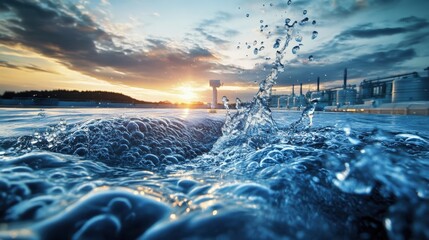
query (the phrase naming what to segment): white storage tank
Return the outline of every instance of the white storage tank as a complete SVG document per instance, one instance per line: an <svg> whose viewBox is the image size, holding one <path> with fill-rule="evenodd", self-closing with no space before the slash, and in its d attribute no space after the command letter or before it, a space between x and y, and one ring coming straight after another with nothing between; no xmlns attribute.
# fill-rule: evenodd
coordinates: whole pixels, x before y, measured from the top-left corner
<svg viewBox="0 0 429 240"><path fill-rule="evenodd" d="M429 77L421 77L416 73L413 75L397 79L393 81L393 86L392 93L393 91L392 100L393 103L413 101L429 101Z"/></svg>

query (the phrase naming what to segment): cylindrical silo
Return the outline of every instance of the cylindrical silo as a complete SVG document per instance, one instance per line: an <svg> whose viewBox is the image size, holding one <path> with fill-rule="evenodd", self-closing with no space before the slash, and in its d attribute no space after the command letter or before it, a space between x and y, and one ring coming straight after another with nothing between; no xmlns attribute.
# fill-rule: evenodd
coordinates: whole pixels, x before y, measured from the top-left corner
<svg viewBox="0 0 429 240"><path fill-rule="evenodd" d="M429 101L429 77L421 77L416 74L414 75L397 79L393 81L392 92L393 93L392 100L393 103L401 102L414 101Z"/></svg>

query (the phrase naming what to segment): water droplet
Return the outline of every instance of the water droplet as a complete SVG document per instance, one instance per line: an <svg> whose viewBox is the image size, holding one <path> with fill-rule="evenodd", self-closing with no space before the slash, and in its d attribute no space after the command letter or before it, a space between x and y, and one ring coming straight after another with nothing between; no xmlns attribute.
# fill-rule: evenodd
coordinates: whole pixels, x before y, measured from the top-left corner
<svg viewBox="0 0 429 240"><path fill-rule="evenodd" d="M303 15L306 15L307 14L307 10L304 10L303 13Z"/></svg>
<svg viewBox="0 0 429 240"><path fill-rule="evenodd" d="M300 25L304 25L305 24L309 21L308 17L305 18L300 21Z"/></svg>
<svg viewBox="0 0 429 240"><path fill-rule="evenodd" d="M308 61L313 61L314 59L313 55L310 55L308 59L310 60Z"/></svg>
<svg viewBox="0 0 429 240"><path fill-rule="evenodd" d="M313 20L312 23L314 25L316 25L317 21L316 23L316 20Z"/></svg>
<svg viewBox="0 0 429 240"><path fill-rule="evenodd" d="M270 2L270 6L273 6L272 2L271 4Z"/></svg>
<svg viewBox="0 0 429 240"><path fill-rule="evenodd" d="M270 57L266 57L265 60L271 60L271 58Z"/></svg>
<svg viewBox="0 0 429 240"><path fill-rule="evenodd" d="M259 50L257 49L259 48L255 48L253 52L255 56L256 55L257 55Z"/></svg>
<svg viewBox="0 0 429 240"><path fill-rule="evenodd" d="M301 35L297 35L295 38L295 39L297 42L301 42L302 40L302 36Z"/></svg>
<svg viewBox="0 0 429 240"><path fill-rule="evenodd" d="M259 43L262 45L265 43L262 41Z"/></svg>
<svg viewBox="0 0 429 240"><path fill-rule="evenodd" d="M289 5L293 2L291 0L288 0L287 4Z"/></svg>
<svg viewBox="0 0 429 240"><path fill-rule="evenodd" d="M257 40L254 40L253 44L254 46L257 45Z"/></svg>
<svg viewBox="0 0 429 240"><path fill-rule="evenodd" d="M268 28L268 25L265 25L265 28Z"/></svg>
<svg viewBox="0 0 429 240"><path fill-rule="evenodd" d="M250 15L251 14L246 14L246 17L249 17Z"/></svg>
<svg viewBox="0 0 429 240"><path fill-rule="evenodd" d="M240 46L237 46L237 49L240 49Z"/></svg>
<svg viewBox="0 0 429 240"><path fill-rule="evenodd" d="M266 47L262 46L259 48L259 51L263 51L265 48Z"/></svg>
<svg viewBox="0 0 429 240"><path fill-rule="evenodd" d="M273 46L273 48L276 48L274 49L279 48L281 40L282 39L276 39L276 41Z"/></svg>
<svg viewBox="0 0 429 240"><path fill-rule="evenodd" d="M286 18L285 20L285 24L289 24L291 20L290 18Z"/></svg>
<svg viewBox="0 0 429 240"><path fill-rule="evenodd" d="M317 38L318 34L318 32L317 31L313 31L312 35L312 39L313 39Z"/></svg>
<svg viewBox="0 0 429 240"><path fill-rule="evenodd" d="M223 96L222 99L222 101L224 105L225 109L229 110L229 99L225 96Z"/></svg>
<svg viewBox="0 0 429 240"><path fill-rule="evenodd" d="M295 54L300 50L300 47L299 46L295 46L294 48L293 46L292 53Z"/></svg>
<svg viewBox="0 0 429 240"><path fill-rule="evenodd" d="M249 45L248 44L247 49L250 49L252 47Z"/></svg>
<svg viewBox="0 0 429 240"><path fill-rule="evenodd" d="M260 19L260 23L263 23L265 21L261 20Z"/></svg>

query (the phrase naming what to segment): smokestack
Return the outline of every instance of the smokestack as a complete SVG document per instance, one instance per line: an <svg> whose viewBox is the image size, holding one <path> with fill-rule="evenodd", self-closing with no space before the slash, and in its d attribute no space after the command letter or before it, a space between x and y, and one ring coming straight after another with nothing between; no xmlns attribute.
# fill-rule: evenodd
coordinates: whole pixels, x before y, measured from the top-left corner
<svg viewBox="0 0 429 240"><path fill-rule="evenodd" d="M346 90L347 86L347 68L345 68L344 73L344 78L343 89Z"/></svg>
<svg viewBox="0 0 429 240"><path fill-rule="evenodd" d="M295 95L294 88L295 85L293 83L292 88L292 96L294 96Z"/></svg>
<svg viewBox="0 0 429 240"><path fill-rule="evenodd" d="M317 92L321 91L320 90L320 77L318 77L317 80Z"/></svg>
<svg viewBox="0 0 429 240"><path fill-rule="evenodd" d="M303 84L301 82L300 84L300 96L304 95L302 93L302 88Z"/></svg>

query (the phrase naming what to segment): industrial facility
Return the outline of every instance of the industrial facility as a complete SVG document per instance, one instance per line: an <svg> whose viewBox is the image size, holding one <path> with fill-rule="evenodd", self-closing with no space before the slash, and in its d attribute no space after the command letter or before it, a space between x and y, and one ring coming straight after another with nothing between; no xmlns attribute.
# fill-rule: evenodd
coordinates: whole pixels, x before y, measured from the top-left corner
<svg viewBox="0 0 429 240"><path fill-rule="evenodd" d="M273 95L271 101L271 107L282 109L299 110L307 105L311 99L319 99L316 110L321 111L348 112L376 113L385 114L425 115L429 115L429 68L424 69L428 72L428 76L421 76L416 72L378 78L363 80L359 86L347 84L347 67L344 71L343 85L337 87L320 90L320 78L317 78L317 87L316 91L308 91L304 96L302 82L299 86L299 94L295 93L295 85L292 85L292 93L289 95Z"/></svg>

